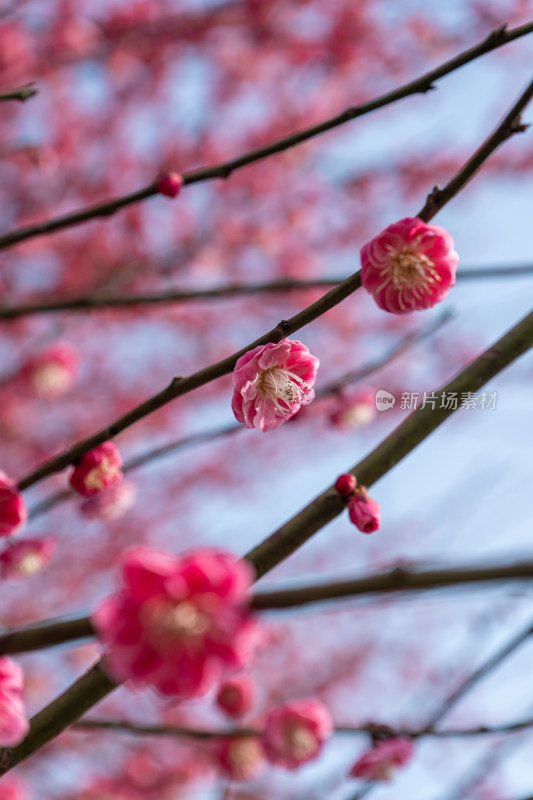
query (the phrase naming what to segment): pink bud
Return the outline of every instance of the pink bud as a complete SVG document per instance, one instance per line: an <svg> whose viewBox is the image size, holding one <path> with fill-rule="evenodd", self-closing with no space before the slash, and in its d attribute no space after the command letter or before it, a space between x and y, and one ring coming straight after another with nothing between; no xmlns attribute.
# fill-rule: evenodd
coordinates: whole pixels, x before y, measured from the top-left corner
<svg viewBox="0 0 533 800"><path fill-rule="evenodd" d="M29 729L29 725L23 699L23 686L24 676L21 668L9 658L0 656L0 746L11 747L20 743Z"/></svg>
<svg viewBox="0 0 533 800"><path fill-rule="evenodd" d="M373 748L362 755L350 770L349 776L370 781L390 781L395 771L409 762L414 752L414 747L411 740L397 737L377 741Z"/></svg>
<svg viewBox="0 0 533 800"><path fill-rule="evenodd" d="M230 717L237 719L245 715L252 707L255 695L255 685L252 679L248 676L240 676L242 677L231 678L224 681L219 688L216 699L217 705L223 711Z"/></svg>
<svg viewBox="0 0 533 800"><path fill-rule="evenodd" d="M219 741L216 753L223 772L230 778L237 781L249 781L257 778L263 771L266 765L264 751L260 741L255 737L246 737L230 737L224 738Z"/></svg>
<svg viewBox="0 0 533 800"><path fill-rule="evenodd" d="M353 496L349 498L348 503L349 516L353 524L362 532L368 534L378 530L380 526L381 516L381 511L377 502L370 498L363 487L360 487Z"/></svg>
<svg viewBox="0 0 533 800"><path fill-rule="evenodd" d="M69 483L72 489L83 496L89 497L97 494L120 482L123 476L120 468L123 462L117 447L112 442L108 441L91 451L85 454L75 466L69 477Z"/></svg>
<svg viewBox="0 0 533 800"><path fill-rule="evenodd" d="M27 539L11 544L0 556L0 562L2 577L9 579L15 579L28 577L38 572L50 561L56 548L57 540L53 537L46 537L42 539Z"/></svg>
<svg viewBox="0 0 533 800"><path fill-rule="evenodd" d="M7 536L15 533L25 524L27 517L27 510L23 499L16 485L4 472L0 471L0 536Z"/></svg>
<svg viewBox="0 0 533 800"><path fill-rule="evenodd" d="M160 174L156 180L156 185L157 191L161 194L174 198L178 195L183 185L183 179L181 175L173 171L168 171L168 172Z"/></svg>
<svg viewBox="0 0 533 800"><path fill-rule="evenodd" d="M357 479L353 475L349 474L343 474L338 477L335 483L335 488L337 492L341 498L346 499L353 493L356 487L357 483Z"/></svg>
<svg viewBox="0 0 533 800"><path fill-rule="evenodd" d="M333 729L332 719L328 709L318 700L311 699L290 703L273 711L267 717L263 734L263 746L268 759L273 764L291 770L296 769L303 764L318 757L321 751L324 741L331 736Z"/></svg>

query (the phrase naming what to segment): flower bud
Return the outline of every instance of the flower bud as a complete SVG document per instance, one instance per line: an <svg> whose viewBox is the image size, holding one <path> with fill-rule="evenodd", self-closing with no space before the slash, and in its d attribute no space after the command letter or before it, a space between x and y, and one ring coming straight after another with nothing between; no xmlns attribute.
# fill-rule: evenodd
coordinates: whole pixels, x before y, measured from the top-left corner
<svg viewBox="0 0 533 800"><path fill-rule="evenodd" d="M255 692L255 684L249 676L242 676L225 680L221 685L217 693L216 702L219 708L230 717L237 719L245 715L251 708L253 704Z"/></svg>
<svg viewBox="0 0 533 800"><path fill-rule="evenodd" d="M7 536L15 533L25 524L27 517L27 510L23 499L16 485L4 472L0 471L0 536Z"/></svg>
<svg viewBox="0 0 533 800"><path fill-rule="evenodd" d="M168 172L160 174L156 180L156 186L158 193L165 195L174 199L179 193L183 184L183 179L181 175L173 171L168 171Z"/></svg>
<svg viewBox="0 0 533 800"><path fill-rule="evenodd" d="M357 484L357 480L352 474L342 474L337 479L335 483L335 488L337 492L342 499L348 499L353 493Z"/></svg>
<svg viewBox="0 0 533 800"><path fill-rule="evenodd" d="M381 511L378 503L369 497L364 487L359 487L355 493L348 499L348 509L350 518L353 524L362 532L368 534L378 530L380 526L381 516Z"/></svg>

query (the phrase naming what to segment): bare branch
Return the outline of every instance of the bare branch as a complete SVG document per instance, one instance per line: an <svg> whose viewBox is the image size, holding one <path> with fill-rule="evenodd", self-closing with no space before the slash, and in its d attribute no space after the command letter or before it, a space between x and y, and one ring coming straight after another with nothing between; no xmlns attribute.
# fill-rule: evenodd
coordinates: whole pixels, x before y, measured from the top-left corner
<svg viewBox="0 0 533 800"><path fill-rule="evenodd" d="M0 101L16 100L24 102L38 93L38 90L35 88L34 83L29 83L13 90L2 93L0 93Z"/></svg>
<svg viewBox="0 0 533 800"><path fill-rule="evenodd" d="M354 119L413 95L428 92L438 80L483 55L533 31L533 22L508 30L505 25L496 29L479 44L466 50L434 69L393 91L360 105L350 107L340 114L321 123L297 132L231 160L183 174L184 186L217 178L227 178L235 171L245 166L286 150ZM98 217L111 215L120 209L148 198L158 193L155 181L139 191L92 206L55 219L17 229L0 237L0 249L6 248L26 239L64 229Z"/></svg>

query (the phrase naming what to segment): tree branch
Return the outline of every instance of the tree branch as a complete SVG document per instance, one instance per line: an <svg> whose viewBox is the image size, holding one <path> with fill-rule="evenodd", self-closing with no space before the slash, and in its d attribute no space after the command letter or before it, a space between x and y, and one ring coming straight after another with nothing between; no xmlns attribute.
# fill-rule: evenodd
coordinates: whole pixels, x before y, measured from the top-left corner
<svg viewBox="0 0 533 800"><path fill-rule="evenodd" d="M269 282L253 284L232 284L204 290L169 290L142 295L106 295L99 293L76 298L38 301L11 307L0 307L0 319L8 320L35 314L48 314L66 311L78 313L110 308L123 309L147 305L160 305L217 299L224 299L239 296L297 291L335 286L347 279L343 277L319 278L305 280L291 279L281 279ZM456 276L457 281L485 279L500 279L510 277L521 277L533 274L533 265L523 265L497 268L474 268L460 269Z"/></svg>
<svg viewBox="0 0 533 800"><path fill-rule="evenodd" d="M24 102L28 99L36 95L38 92L33 83L29 83L13 90L2 93L0 93L0 101L17 100Z"/></svg>
<svg viewBox="0 0 533 800"><path fill-rule="evenodd" d="M361 116L415 94L428 92L436 81L483 55L533 31L533 22L508 30L505 25L496 29L480 43L466 50L434 69L392 91L363 104L350 107L340 114L325 121L282 138L265 146L250 151L235 159L183 174L184 186L217 178L227 178L235 171L245 166L286 150ZM39 224L26 226L0 236L0 249L6 248L26 239L64 229L98 217L111 215L122 208L158 194L155 182L140 190Z"/></svg>

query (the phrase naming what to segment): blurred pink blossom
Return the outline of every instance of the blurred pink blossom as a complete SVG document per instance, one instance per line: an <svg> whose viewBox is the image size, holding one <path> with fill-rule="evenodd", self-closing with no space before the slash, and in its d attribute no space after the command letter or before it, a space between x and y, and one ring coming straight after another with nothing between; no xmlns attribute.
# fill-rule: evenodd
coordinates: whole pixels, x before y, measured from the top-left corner
<svg viewBox="0 0 533 800"><path fill-rule="evenodd" d="M263 744L267 757L272 764L292 770L311 760L317 758L321 751L323 743L331 736L333 729L333 724L329 710L319 700L309 699L287 704L270 712L266 720L263 736Z"/></svg>
<svg viewBox="0 0 533 800"><path fill-rule="evenodd" d="M364 753L353 766L349 772L349 776L369 781L387 781L391 780L397 768L402 767L408 763L413 756L414 748L412 740L396 737L377 741L372 749Z"/></svg>
<svg viewBox="0 0 533 800"><path fill-rule="evenodd" d="M123 475L121 471L122 459L117 447L113 442L107 441L84 455L74 467L69 477L69 483L72 488L81 495L88 497L96 495L118 483L122 480Z"/></svg>

